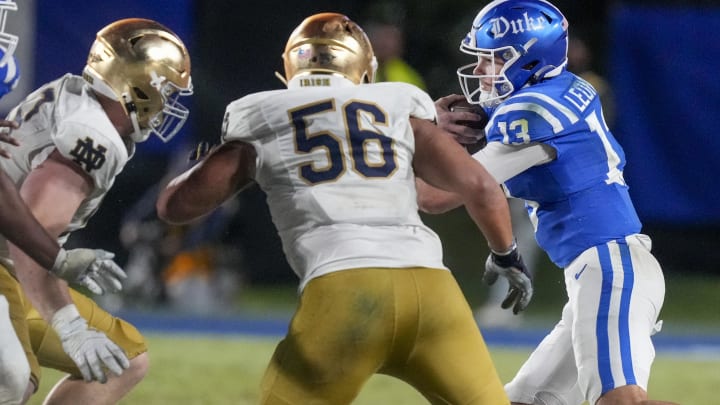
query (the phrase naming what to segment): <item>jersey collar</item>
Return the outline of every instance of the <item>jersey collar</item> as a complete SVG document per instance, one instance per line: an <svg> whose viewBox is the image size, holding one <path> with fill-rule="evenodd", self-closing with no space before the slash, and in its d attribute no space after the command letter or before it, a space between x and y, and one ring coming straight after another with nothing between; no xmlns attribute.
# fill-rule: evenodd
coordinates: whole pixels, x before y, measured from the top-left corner
<svg viewBox="0 0 720 405"><path fill-rule="evenodd" d="M346 87L355 86L355 83L342 76L333 74L308 74L306 75L297 75L290 80L287 85L288 89L328 87Z"/></svg>

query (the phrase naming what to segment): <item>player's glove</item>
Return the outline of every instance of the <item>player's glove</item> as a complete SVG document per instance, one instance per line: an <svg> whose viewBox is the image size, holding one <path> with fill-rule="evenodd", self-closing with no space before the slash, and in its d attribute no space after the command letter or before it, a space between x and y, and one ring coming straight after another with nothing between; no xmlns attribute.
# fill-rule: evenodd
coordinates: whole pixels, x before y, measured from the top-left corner
<svg viewBox="0 0 720 405"><path fill-rule="evenodd" d="M66 250L61 248L55 260L51 273L71 283L80 285L85 287L93 293L99 295L117 292L122 289L122 280L127 278L126 273L113 261L114 253L99 249L78 249Z"/></svg>
<svg viewBox="0 0 720 405"><path fill-rule="evenodd" d="M74 304L70 304L55 312L50 323L60 337L63 349L77 366L86 382L96 381L103 383L107 381L106 369L117 376L121 375L123 371L129 367L129 361L123 350L114 343L102 332L89 328L86 320L82 318Z"/></svg>
<svg viewBox="0 0 720 405"><path fill-rule="evenodd" d="M508 280L510 285L507 295L501 304L502 309L506 309L512 306L514 315L525 309L531 300L533 295L532 277L524 263L515 243L512 246L507 252L499 253L492 251L488 257L485 266L485 272L483 276L483 281L489 285L495 284L499 276L503 276Z"/></svg>
<svg viewBox="0 0 720 405"><path fill-rule="evenodd" d="M206 156L218 145L205 141L200 141L194 148L190 153L188 157L188 161L193 162L202 160Z"/></svg>

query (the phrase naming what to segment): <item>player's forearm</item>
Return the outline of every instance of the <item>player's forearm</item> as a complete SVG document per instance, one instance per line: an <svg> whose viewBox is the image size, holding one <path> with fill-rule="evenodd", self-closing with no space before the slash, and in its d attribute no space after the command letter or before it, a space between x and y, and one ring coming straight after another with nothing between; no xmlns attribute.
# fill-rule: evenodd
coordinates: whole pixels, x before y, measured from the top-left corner
<svg viewBox="0 0 720 405"><path fill-rule="evenodd" d="M32 214L25 204L9 178L4 172L0 171L0 208L0 232L9 240L18 247L29 254L38 264L47 269L52 267L60 247L55 239L50 236Z"/></svg>
<svg viewBox="0 0 720 405"><path fill-rule="evenodd" d="M217 207L217 205L208 203L213 200L208 198L203 193L203 189L196 189L193 194L193 183L198 181L190 178L199 167L197 166L175 178L160 192L156 205L157 213L159 218L169 223L185 223L190 222L207 214Z"/></svg>
<svg viewBox="0 0 720 405"><path fill-rule="evenodd" d="M156 205L158 217L169 223L179 224L191 222L210 213L236 193L237 189L220 174L215 175L210 167L203 162L175 178L160 192Z"/></svg>
<svg viewBox="0 0 720 405"><path fill-rule="evenodd" d="M232 142L223 144L215 149L199 163L189 170L173 179L160 193L156 205L158 216L167 222L174 223L186 223L201 217L211 212L251 182L255 166L255 153L252 146L239 142Z"/></svg>
<svg viewBox="0 0 720 405"><path fill-rule="evenodd" d="M514 241L509 208L506 198L497 184L485 182L474 193L470 194L465 203L466 209L485 237L491 249L500 252L505 251Z"/></svg>
<svg viewBox="0 0 720 405"><path fill-rule="evenodd" d="M11 244L10 247L10 254L13 261L16 275L23 289L33 305L44 319L49 322L56 311L72 303L66 283L62 280L41 267L31 258L16 246Z"/></svg>
<svg viewBox="0 0 720 405"><path fill-rule="evenodd" d="M481 163L485 168L495 179L499 183L503 183L530 168L534 166L549 162L556 158L556 151L550 146L540 143L535 143L520 145L505 145L498 142L490 142L487 146L473 155L473 158Z"/></svg>
<svg viewBox="0 0 720 405"><path fill-rule="evenodd" d="M431 214L441 214L449 211L462 205L462 197L458 194L442 190L432 186L423 181L422 179L416 178L417 201L419 209L423 212Z"/></svg>

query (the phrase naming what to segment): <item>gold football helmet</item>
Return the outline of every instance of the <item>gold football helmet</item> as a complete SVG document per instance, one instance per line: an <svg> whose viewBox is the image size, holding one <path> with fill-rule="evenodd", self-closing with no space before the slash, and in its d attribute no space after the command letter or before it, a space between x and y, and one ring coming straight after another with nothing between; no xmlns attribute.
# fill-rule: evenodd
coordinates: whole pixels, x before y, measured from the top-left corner
<svg viewBox="0 0 720 405"><path fill-rule="evenodd" d="M0 57L0 66L4 66L10 58L12 58L18 42L18 36L9 33L5 31L9 11L17 11L17 4L11 0L0 0L0 50L2 54Z"/></svg>
<svg viewBox="0 0 720 405"><path fill-rule="evenodd" d="M283 55L286 82L296 76L318 73L341 75L357 84L374 82L377 63L370 41L361 27L344 15L335 13L318 13L307 18L291 33Z"/></svg>
<svg viewBox="0 0 720 405"><path fill-rule="evenodd" d="M185 45L172 31L157 22L145 19L133 18L120 20L110 24L99 31L89 53L87 63L83 71L83 77L96 92L119 101L132 121L135 131L132 137L135 142L145 141L153 133L165 142L169 141L179 130L186 121L189 110L178 101L179 97L192 94L190 58Z"/></svg>

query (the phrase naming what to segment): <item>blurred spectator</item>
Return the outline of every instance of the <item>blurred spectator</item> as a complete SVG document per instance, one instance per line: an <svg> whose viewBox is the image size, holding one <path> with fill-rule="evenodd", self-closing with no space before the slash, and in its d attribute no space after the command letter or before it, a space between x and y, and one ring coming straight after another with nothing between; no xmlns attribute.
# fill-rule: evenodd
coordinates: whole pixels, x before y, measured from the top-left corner
<svg viewBox="0 0 720 405"><path fill-rule="evenodd" d="M593 54L590 48L583 38L577 36L569 36L568 47L568 70L578 75L590 83L598 92L603 108L603 114L608 127L613 128L615 120L615 102L612 90L607 80L593 69Z"/></svg>
<svg viewBox="0 0 720 405"><path fill-rule="evenodd" d="M405 47L405 42L404 33L400 25L395 23L383 22L376 21L366 24L366 32L372 44L378 63L378 68L375 81L380 82L390 81L395 82L403 82L412 84L424 90L426 89L426 85L421 75L410 65L403 59Z"/></svg>
<svg viewBox="0 0 720 405"><path fill-rule="evenodd" d="M237 201L232 200L201 220L185 225L169 225L159 220L156 215L154 202L160 186L165 183L167 178L185 169L188 165L186 149L181 147L171 160L166 176L148 190L123 218L120 236L122 244L130 252L125 267L129 277L125 284L125 294L108 297L106 305L122 306L130 302L134 305L143 304L154 306L159 304L179 311L197 313L208 313L227 308L240 287L242 275L236 269L243 269L242 258L237 249L225 243L224 237L232 218L237 212Z"/></svg>

